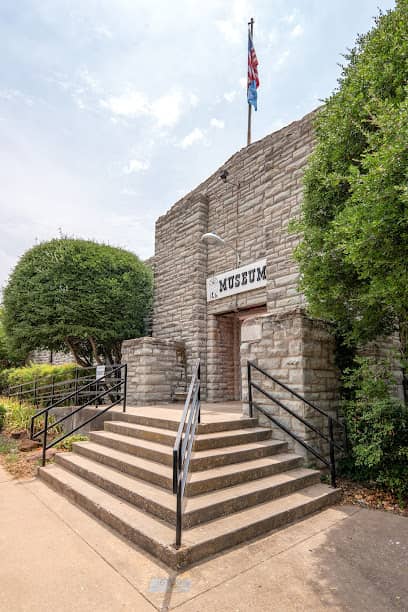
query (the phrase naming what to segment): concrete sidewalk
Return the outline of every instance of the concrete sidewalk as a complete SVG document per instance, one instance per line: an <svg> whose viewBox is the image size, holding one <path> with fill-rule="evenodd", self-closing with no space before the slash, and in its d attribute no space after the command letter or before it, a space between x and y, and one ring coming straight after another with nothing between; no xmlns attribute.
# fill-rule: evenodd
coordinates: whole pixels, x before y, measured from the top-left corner
<svg viewBox="0 0 408 612"><path fill-rule="evenodd" d="M408 518L347 506L331 508L287 528L213 558L184 572L172 572L142 551L129 544L39 481L13 481L0 467L0 612L31 612L46 609L58 612L148 611L177 609L184 612L246 611L251 610L286 612L296 611L349 610L360 612L408 611Z"/></svg>

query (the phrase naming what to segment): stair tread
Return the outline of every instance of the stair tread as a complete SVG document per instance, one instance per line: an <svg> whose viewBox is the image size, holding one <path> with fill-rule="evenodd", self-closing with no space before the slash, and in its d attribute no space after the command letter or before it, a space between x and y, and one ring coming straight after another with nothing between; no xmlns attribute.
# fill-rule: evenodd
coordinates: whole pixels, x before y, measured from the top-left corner
<svg viewBox="0 0 408 612"><path fill-rule="evenodd" d="M107 439L114 440L135 446L136 447L143 447L162 454L172 454L173 450L170 446L141 438L137 438L116 433L116 432L107 431L103 430L104 431L91 431L91 441L94 437L102 440Z"/></svg>
<svg viewBox="0 0 408 612"><path fill-rule="evenodd" d="M319 483L307 487L283 497L255 505L230 515L220 517L206 523L200 524L184 531L184 546L193 546L208 540L210 540L247 527L252 524L265 520L269 517L289 511L301 506L310 501L325 498L332 493L337 491L327 485Z"/></svg>
<svg viewBox="0 0 408 612"><path fill-rule="evenodd" d="M95 504L104 508L114 515L138 530L142 533L165 546L169 546L174 541L175 535L174 527L170 526L160 519L156 518L133 505L108 492L65 469L57 464L53 464L40 469L48 472L54 478L91 500Z"/></svg>
<svg viewBox="0 0 408 612"><path fill-rule="evenodd" d="M178 430L181 414L172 416L167 413L165 417L162 413L157 414L159 409L155 408L155 412L148 416L145 414L139 414L135 412L116 412L114 422L129 423L169 430L174 432ZM258 419L254 417L242 416L233 419L219 416L215 421L213 415L210 420L207 415L203 412L201 422L197 427L197 434L202 430L214 428L217 430L230 430L252 427L258 423Z"/></svg>
<svg viewBox="0 0 408 612"><path fill-rule="evenodd" d="M283 452L260 458L233 464L211 468L204 470L191 472L189 479L189 483L199 483L211 479L222 477L227 477L236 473L238 464L240 472L248 472L285 462L291 459L295 461L302 458L292 452ZM145 471L157 473L171 481L173 476L172 468L164 464L155 462L151 460L90 441L74 443L73 448L75 454L75 447L86 447L98 454L113 458L118 461L141 469Z"/></svg>
<svg viewBox="0 0 408 612"><path fill-rule="evenodd" d="M226 438L239 435L253 435L257 433L262 433L271 431L267 428L250 426L243 428L211 433L196 433L195 439L202 440ZM108 427L112 424L120 428L133 430L136 431L142 431L165 435L175 440L177 432L168 429L122 421L117 421L106 421Z"/></svg>
<svg viewBox="0 0 408 612"><path fill-rule="evenodd" d="M91 432L91 438L116 440L136 447L142 447L163 454L171 455L173 451L173 447L169 446L141 438L136 438L108 431ZM235 453L261 447L268 446L275 447L283 444L282 441L268 439L249 443L204 450L193 451L192 456L194 458L210 457L228 454Z"/></svg>
<svg viewBox="0 0 408 612"><path fill-rule="evenodd" d="M282 445L282 442L276 440L269 439L265 440L260 440L249 443L229 446L221 447L218 448L193 451L192 456L194 458L209 457L227 454L233 454L239 452L261 447L278 447Z"/></svg>
<svg viewBox="0 0 408 612"><path fill-rule="evenodd" d="M252 436L258 433L264 433L271 434L272 429L261 427L249 427L240 429L224 431L221 432L197 434L195 437L200 440L215 439L234 437L240 435L245 435Z"/></svg>
<svg viewBox="0 0 408 612"><path fill-rule="evenodd" d="M175 440L177 433L177 431L164 428L155 427L123 421L106 421L105 425L109 426L112 424L118 427L123 429L127 429L137 431L142 431L149 432L162 435Z"/></svg>
<svg viewBox="0 0 408 612"><path fill-rule="evenodd" d="M172 470L169 466L135 455L106 446L90 441L73 443L74 452L76 447L83 447L85 446L99 454L117 459L119 461L150 471L162 474L162 475L171 479L173 474Z"/></svg>
<svg viewBox="0 0 408 612"><path fill-rule="evenodd" d="M191 498L186 498L185 510L186 514L223 502L280 485L289 482L293 482L304 477L313 475L318 476L318 471L305 468L297 468L289 471L260 478L256 480L238 484L230 487L201 494ZM147 499L155 502L175 512L176 502L176 497L170 492L157 485L145 481L136 477L126 475L113 468L103 465L83 456L65 452L62 456L63 465L70 463L96 473L101 477Z"/></svg>
<svg viewBox="0 0 408 612"><path fill-rule="evenodd" d="M65 461L94 472L100 476L128 489L132 492L136 493L141 496L155 501L169 508L175 508L175 498L172 492L152 483L134 476L130 476L115 469L81 455L73 453L62 453L63 467L65 467Z"/></svg>
<svg viewBox="0 0 408 612"><path fill-rule="evenodd" d="M297 468L292 470L242 483L221 489L205 493L186 499L186 513L227 501L248 495L252 493L259 492L290 482L294 482L307 476L319 475L318 471L305 468Z"/></svg>
<svg viewBox="0 0 408 612"><path fill-rule="evenodd" d="M315 484L283 497L259 504L227 516L220 517L208 522L183 530L183 548L201 545L207 541L212 541L217 538L224 537L235 532L266 521L272 517L295 510L312 501L323 501L337 491L324 484ZM175 529L171 526L127 502L57 465L53 464L39 470L45 471L55 479L91 501L97 507L102 508L116 519L123 522L158 544L167 548L174 543L175 535Z"/></svg>
<svg viewBox="0 0 408 612"><path fill-rule="evenodd" d="M277 453L269 456L233 464L225 465L191 473L191 482L197 482L204 481L210 478L232 475L236 473L239 468L240 472L259 469L274 464L282 463L291 459L297 460L301 456L291 452L285 453Z"/></svg>

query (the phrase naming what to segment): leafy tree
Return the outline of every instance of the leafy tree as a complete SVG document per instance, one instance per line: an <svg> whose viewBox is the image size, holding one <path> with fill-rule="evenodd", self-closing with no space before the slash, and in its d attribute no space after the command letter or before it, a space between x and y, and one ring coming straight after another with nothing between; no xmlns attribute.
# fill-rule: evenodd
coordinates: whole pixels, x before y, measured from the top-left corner
<svg viewBox="0 0 408 612"><path fill-rule="evenodd" d="M12 348L11 343L6 333L4 326L4 308L0 306L0 370L11 367L21 365L24 363L26 357L26 353L20 350L16 350Z"/></svg>
<svg viewBox="0 0 408 612"><path fill-rule="evenodd" d="M13 347L23 349L28 352L37 348L45 348L51 350L70 350L79 364L85 366L95 362L118 363L121 358L120 347L123 339L137 337L144 333L145 320L150 308L152 292L152 275L150 269L141 262L136 255L122 249L83 240L62 238L52 240L33 247L23 255L14 270L4 291L5 327Z"/></svg>
<svg viewBox="0 0 408 612"><path fill-rule="evenodd" d="M405 354L407 350L408 322L408 31L408 0L397 0L395 9L376 17L374 28L368 34L358 37L355 48L346 55L347 63L343 68L338 87L317 115L316 126L317 144L306 171L304 197L300 221L292 226L304 236L295 254L300 264L302 289L306 295L311 313L334 323L338 334L349 344L364 342L397 329L401 332Z"/></svg>

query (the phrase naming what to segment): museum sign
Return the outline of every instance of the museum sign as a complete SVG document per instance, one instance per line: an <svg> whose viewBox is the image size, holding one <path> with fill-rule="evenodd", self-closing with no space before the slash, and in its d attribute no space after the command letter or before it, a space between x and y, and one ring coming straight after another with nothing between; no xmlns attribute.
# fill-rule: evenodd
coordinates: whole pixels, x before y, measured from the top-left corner
<svg viewBox="0 0 408 612"><path fill-rule="evenodd" d="M207 279L207 300L208 302L255 289L266 286L266 258L239 268L218 274Z"/></svg>

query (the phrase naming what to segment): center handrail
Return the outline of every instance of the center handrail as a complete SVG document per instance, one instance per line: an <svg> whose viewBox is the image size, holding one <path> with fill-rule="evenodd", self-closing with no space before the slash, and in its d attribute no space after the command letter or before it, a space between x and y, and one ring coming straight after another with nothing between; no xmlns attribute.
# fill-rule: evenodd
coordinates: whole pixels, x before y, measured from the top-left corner
<svg viewBox="0 0 408 612"><path fill-rule="evenodd" d="M173 494L177 495L176 522L176 548L179 548L181 544L182 524L183 504L184 493L189 470L191 455L194 443L196 427L200 422L200 359L197 359L193 368L191 381L181 417L173 449Z"/></svg>

